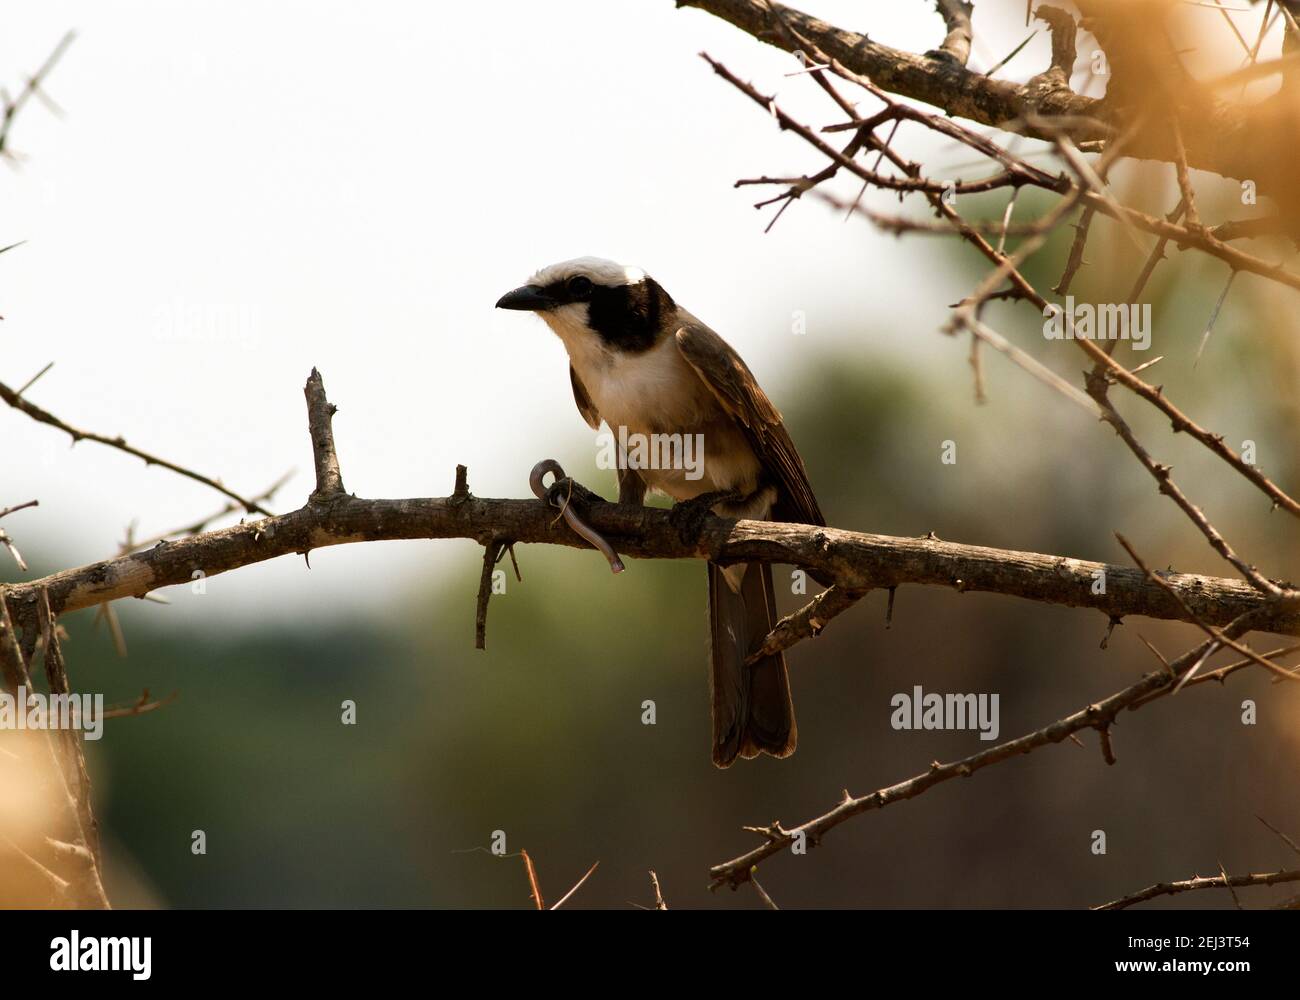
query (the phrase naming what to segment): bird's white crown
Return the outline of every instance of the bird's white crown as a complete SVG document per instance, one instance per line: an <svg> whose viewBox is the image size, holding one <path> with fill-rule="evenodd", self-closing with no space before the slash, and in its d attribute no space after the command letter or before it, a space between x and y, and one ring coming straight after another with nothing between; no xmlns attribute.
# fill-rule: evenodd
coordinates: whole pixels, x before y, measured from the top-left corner
<svg viewBox="0 0 1300 1000"><path fill-rule="evenodd" d="M596 284L612 287L639 283L647 277L642 269L599 257L586 256L549 265L538 270L529 280L528 284L544 287L582 274Z"/></svg>

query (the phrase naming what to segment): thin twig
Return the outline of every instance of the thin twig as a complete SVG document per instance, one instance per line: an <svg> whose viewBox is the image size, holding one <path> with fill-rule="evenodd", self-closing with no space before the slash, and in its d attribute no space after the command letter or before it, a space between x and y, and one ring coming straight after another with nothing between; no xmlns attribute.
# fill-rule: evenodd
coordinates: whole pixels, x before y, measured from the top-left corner
<svg viewBox="0 0 1300 1000"><path fill-rule="evenodd" d="M220 481L131 446L121 437L110 437L79 429L63 421L51 413L25 399L5 384L0 383L0 399L38 422L57 428L70 436L75 443L84 439L111 447L144 461L146 465L155 465L208 486L237 502L249 512L270 516L271 512L253 501L225 487Z"/></svg>
<svg viewBox="0 0 1300 1000"><path fill-rule="evenodd" d="M304 387L308 411L309 434L311 438L316 476L316 487L312 495L313 500L324 501L345 493L339 462L335 447L332 429L332 418L338 408L327 399L321 375L314 367Z"/></svg>
<svg viewBox="0 0 1300 1000"><path fill-rule="evenodd" d="M1162 896L1203 889L1266 886L1300 881L1300 870L1285 870L1270 873L1233 876L1196 877L1178 882L1157 883L1140 891L1092 908L1096 910L1118 910Z"/></svg>
<svg viewBox="0 0 1300 1000"><path fill-rule="evenodd" d="M526 850L521 850L520 853L524 862L530 887L530 897L534 900L537 910L546 910L534 865L531 858Z"/></svg>
<svg viewBox="0 0 1300 1000"><path fill-rule="evenodd" d="M549 909L554 910L558 909L574 895L578 890L596 870L599 864L597 860L591 867L566 894L553 905Z"/></svg>
<svg viewBox="0 0 1300 1000"><path fill-rule="evenodd" d="M1173 673L1166 671L1153 672L1115 694L1033 732L948 764L934 761L928 770L898 783L856 798L846 791L838 805L824 814L788 830L778 823L766 828L753 828L763 833L765 843L735 858L710 868L713 889L729 884L734 888L751 878L758 865L798 843L813 847L831 830L855 816L918 796L934 786L957 777L967 777L986 767L1019 757L1045 746L1059 742L1084 729L1101 729L1112 724L1117 714L1156 692L1167 691L1176 683L1176 677L1192 667L1211 644L1207 642L1187 652L1172 665ZM1257 621L1252 614L1237 619L1224 630L1224 637L1235 638L1254 628Z"/></svg>
<svg viewBox="0 0 1300 1000"><path fill-rule="evenodd" d="M654 910L667 910L668 908L663 896L658 878L654 871L650 869L649 874L655 897Z"/></svg>

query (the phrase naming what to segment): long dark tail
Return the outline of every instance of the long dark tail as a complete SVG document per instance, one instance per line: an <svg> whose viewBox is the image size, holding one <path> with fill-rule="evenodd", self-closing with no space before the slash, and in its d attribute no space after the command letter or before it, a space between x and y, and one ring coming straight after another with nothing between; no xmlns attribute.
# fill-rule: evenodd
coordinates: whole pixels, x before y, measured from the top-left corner
<svg viewBox="0 0 1300 1000"><path fill-rule="evenodd" d="M745 564L739 590L733 590L720 565L708 563L711 636L711 694L713 729L713 762L720 767L728 767L738 755L750 759L763 752L779 758L789 756L796 748L797 732L786 664L782 652L762 659L747 669L745 658L758 648L777 620L771 566L761 563ZM741 572L742 567L728 567L733 579Z"/></svg>

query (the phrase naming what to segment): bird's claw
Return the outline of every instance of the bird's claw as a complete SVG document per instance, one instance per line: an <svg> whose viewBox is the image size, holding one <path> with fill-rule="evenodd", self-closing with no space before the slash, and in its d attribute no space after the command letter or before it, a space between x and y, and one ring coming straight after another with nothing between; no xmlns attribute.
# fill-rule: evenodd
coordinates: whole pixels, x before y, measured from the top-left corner
<svg viewBox="0 0 1300 1000"><path fill-rule="evenodd" d="M677 530L679 537L684 544L693 544L699 540L706 518L712 514L714 506L720 503L733 502L743 498L738 492L724 490L705 493L690 499L677 502L669 511L669 521Z"/></svg>

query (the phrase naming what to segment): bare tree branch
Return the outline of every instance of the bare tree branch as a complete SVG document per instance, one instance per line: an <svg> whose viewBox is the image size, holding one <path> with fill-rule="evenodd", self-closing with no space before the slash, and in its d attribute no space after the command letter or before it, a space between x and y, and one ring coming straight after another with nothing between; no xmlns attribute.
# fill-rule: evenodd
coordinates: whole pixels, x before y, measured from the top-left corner
<svg viewBox="0 0 1300 1000"><path fill-rule="evenodd" d="M345 492L332 432L332 418L338 408L328 401L320 374L314 367L304 387L308 411L309 434L311 438L316 476L316 487L311 499L318 502L330 499Z"/></svg>
<svg viewBox="0 0 1300 1000"><path fill-rule="evenodd" d="M143 460L146 465L155 465L208 486L237 502L249 512L267 515L271 512L252 500L246 498L224 486L220 481L128 445L123 437L110 437L76 428L22 397L7 385L0 383L0 399L37 421L54 427L68 434L74 443L83 440L93 441L116 449Z"/></svg>
<svg viewBox="0 0 1300 1000"><path fill-rule="evenodd" d="M6 100L0 118L0 156L14 157L10 142L11 129L18 115L31 98L43 96L42 85L75 37L75 32L68 31L59 41L38 70L27 79L23 87L13 100Z"/></svg>
<svg viewBox="0 0 1300 1000"><path fill-rule="evenodd" d="M763 42L791 52L801 48L791 32L778 29L781 21L850 71L869 78L886 91L939 108L947 115L1049 141L1063 128L1076 144L1105 140L1129 123L1137 102L1152 100L1150 58L1142 53L1170 6L1146 0L1086 0L1077 5L1085 15L1084 26L1098 37L1111 62L1110 88L1105 99L1090 98L1072 92L1064 68L1067 33L1055 32L1053 70L1019 84L969 70L949 55L915 54L880 44L866 35L840 28L792 8L767 0L675 0L678 7L696 7L730 23ZM1182 75L1172 89L1179 102L1164 109L1164 117L1177 116L1184 129L1187 165L1226 177L1255 179L1261 189L1289 202L1291 176L1284 167L1297 140L1298 126L1283 95L1256 105L1240 105L1216 98L1213 87ZM1126 155L1174 163L1180 158L1171 130L1151 129L1136 138ZM1258 76L1283 71L1284 61L1252 69ZM1027 119L1032 110L1042 123L1052 119L1057 125L1048 131ZM1163 82L1156 95L1172 92Z"/></svg>
<svg viewBox="0 0 1300 1000"><path fill-rule="evenodd" d="M1207 642L1184 654L1169 669L1151 673L1127 688L1033 732L946 765L935 760L926 772L857 798L845 790L841 802L829 812L788 830L778 822L766 827L746 828L765 837L765 843L735 858L710 868L713 889L727 884L734 888L751 878L756 866L799 843L807 849L817 845L826 833L855 816L917 796L939 784L957 777L968 777L983 768L1009 760L1073 736L1077 732L1091 728L1105 735L1121 710L1147 704L1154 695L1172 692L1179 677L1200 661L1211 643ZM1227 626L1224 633L1234 639L1255 627L1254 615L1245 615ZM1107 763L1113 763L1113 752L1106 752Z"/></svg>
<svg viewBox="0 0 1300 1000"><path fill-rule="evenodd" d="M5 529L0 528L0 546L6 548L20 570L25 573L29 568L23 557L10 536ZM0 519L14 512L38 506L40 501L34 500L0 509Z"/></svg>
<svg viewBox="0 0 1300 1000"><path fill-rule="evenodd" d="M802 525L706 518L695 540L684 541L666 510L598 502L584 512L590 524L626 554L640 558L693 558L725 563L759 561L800 566L831 578L848 592L917 584L1002 594L1044 603L1091 608L1111 616L1141 615L1168 620L1189 620L1174 598L1133 568L1059 556L960 544L931 538L902 538ZM152 549L62 571L36 581L8 585L6 599L19 617L45 588L57 615L191 581L195 569L209 577L277 557L338 544L397 539L471 538L486 546L504 534L519 543L547 543L586 549L588 544L555 519L553 509L538 500L462 498L361 499L345 495L329 506L309 505L290 513L157 544ZM1242 614L1270 608L1257 627L1282 634L1300 635L1300 610L1273 606L1263 595L1238 580L1172 572L1164 577L1199 619L1220 626ZM1105 580L1105 593L1093 593L1101 579Z"/></svg>
<svg viewBox="0 0 1300 1000"><path fill-rule="evenodd" d="M846 591L837 585L833 585L796 612L781 619L772 629L758 648L748 656L746 662L750 666L767 657L791 647L803 639L817 636L834 617L857 604L865 594Z"/></svg>
<svg viewBox="0 0 1300 1000"><path fill-rule="evenodd" d="M1096 910L1119 910L1161 896L1203 889L1266 886L1300 881L1300 870L1285 870L1270 873L1230 876L1196 877L1182 881L1155 884L1135 893L1092 908Z"/></svg>
<svg viewBox="0 0 1300 1000"><path fill-rule="evenodd" d="M677 0L677 7L697 7L727 21L760 40L793 53L799 44L777 26L783 18L799 35L811 40L824 52L858 74L868 77L884 90L938 107L951 115L987 125L1002 125L1022 115L1031 93L1027 85L992 79L954 64L953 60L917 55L874 42L865 35L838 28L798 10L767 0ZM1038 94L1037 106L1041 114L1089 119L1099 110L1099 102L1062 89ZM1083 138L1105 138L1109 131L1098 122L1091 131L1080 129ZM1026 126L1026 134L1034 135L1034 130Z"/></svg>

